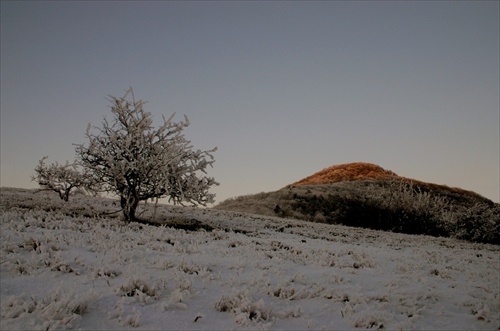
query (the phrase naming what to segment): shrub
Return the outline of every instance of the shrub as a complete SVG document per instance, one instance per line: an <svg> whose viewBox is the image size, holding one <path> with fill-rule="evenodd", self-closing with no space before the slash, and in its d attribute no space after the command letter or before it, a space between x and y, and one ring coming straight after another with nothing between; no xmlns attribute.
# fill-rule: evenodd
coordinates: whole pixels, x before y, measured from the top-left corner
<svg viewBox="0 0 500 331"><path fill-rule="evenodd" d="M35 170L36 175L31 177L32 181L36 181L43 189L53 191L58 193L60 198L65 201L68 201L70 193L73 189L77 189L89 184L89 177L78 170L76 161L70 164L67 160L63 166L56 162L49 165L45 165L45 160L49 157L45 156L39 161L39 163Z"/></svg>
<svg viewBox="0 0 500 331"><path fill-rule="evenodd" d="M314 191L303 191L289 192L289 209L286 203L281 202L279 208L275 207L274 211L280 216L337 224L412 234L422 234L434 236L445 236L472 241L488 243L500 243L500 205L486 202L479 199L466 200L462 197L459 201L451 199L447 196L436 193L407 181L390 179L392 180L378 181L365 185L360 183L352 184L350 189L335 191L331 188L329 193L322 192L318 189Z"/></svg>

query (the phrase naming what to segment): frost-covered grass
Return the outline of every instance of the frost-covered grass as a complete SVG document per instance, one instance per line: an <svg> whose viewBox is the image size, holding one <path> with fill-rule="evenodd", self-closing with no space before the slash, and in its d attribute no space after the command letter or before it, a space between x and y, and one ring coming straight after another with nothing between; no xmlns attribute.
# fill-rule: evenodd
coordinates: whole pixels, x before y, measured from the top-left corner
<svg viewBox="0 0 500 331"><path fill-rule="evenodd" d="M408 235L214 210L160 206L154 216L159 222L171 219L197 221L210 226L213 230L188 231L167 226L153 226L135 223L125 224L115 215L104 215L117 209L112 200L75 196L66 204L53 194L1 188L0 216L1 236L0 248L1 330L44 330L67 329L100 330L147 329L162 330L225 329L367 329L498 329L500 325L500 247L441 238ZM153 217L151 210L142 214Z"/></svg>

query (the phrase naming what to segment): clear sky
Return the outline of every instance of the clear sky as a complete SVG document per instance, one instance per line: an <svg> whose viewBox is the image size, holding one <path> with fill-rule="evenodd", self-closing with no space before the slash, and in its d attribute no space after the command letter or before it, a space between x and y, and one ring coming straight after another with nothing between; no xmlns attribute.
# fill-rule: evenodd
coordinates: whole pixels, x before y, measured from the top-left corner
<svg viewBox="0 0 500 331"><path fill-rule="evenodd" d="M358 161L374 163L407 177L472 190L496 202L500 201L499 36L499 1L351 2L346 1L292 2L147 2L119 1L39 2L1 1L1 186L32 188L37 186L29 178L42 155L49 155L49 162L75 159L74 143L86 143L84 134L88 123L99 126L104 116L111 117L107 95L122 96L128 87L133 86L136 97L150 102L145 107L159 121L175 112L179 121L185 113L192 123L185 133L197 149L207 149L218 146L214 168L209 171L221 184L213 189L219 202L229 197L276 190L331 165Z"/></svg>

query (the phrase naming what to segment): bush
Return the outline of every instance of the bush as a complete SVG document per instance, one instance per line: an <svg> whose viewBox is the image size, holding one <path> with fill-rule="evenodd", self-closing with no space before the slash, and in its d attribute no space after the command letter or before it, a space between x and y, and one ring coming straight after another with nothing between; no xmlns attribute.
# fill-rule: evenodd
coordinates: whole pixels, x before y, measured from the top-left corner
<svg viewBox="0 0 500 331"><path fill-rule="evenodd" d="M390 231L411 234L421 234L435 236L443 236L478 242L500 244L500 205L491 203L478 199L466 199L462 197L457 200L406 181L387 180L368 183L353 183L349 189L336 191L332 188L322 191L318 188L299 188L288 193L288 202L281 201L274 209L275 214L282 217L292 217L312 221Z"/></svg>
<svg viewBox="0 0 500 331"><path fill-rule="evenodd" d="M491 206L479 203L469 208L463 208L460 213L457 213L457 219L454 227L453 236L457 238L471 241L495 244L500 244L500 205L498 204Z"/></svg>
<svg viewBox="0 0 500 331"><path fill-rule="evenodd" d="M32 181L36 181L44 190L50 190L58 193L60 198L65 201L69 201L69 196L72 190L75 189L83 190L83 186L87 186L89 183L89 178L86 174L79 171L78 168L78 164L74 162L70 164L67 160L63 166L57 162L47 165L45 164L45 160L49 157L45 156L39 161L39 163L35 170L36 175L31 177Z"/></svg>

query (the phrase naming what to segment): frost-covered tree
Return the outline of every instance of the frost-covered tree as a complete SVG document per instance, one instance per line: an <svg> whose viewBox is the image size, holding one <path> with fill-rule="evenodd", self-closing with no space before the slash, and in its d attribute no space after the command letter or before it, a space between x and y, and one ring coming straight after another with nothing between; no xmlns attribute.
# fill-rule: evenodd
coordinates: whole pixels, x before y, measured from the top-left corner
<svg viewBox="0 0 500 331"><path fill-rule="evenodd" d="M49 157L45 156L39 161L39 163L35 169L35 175L31 176L32 181L36 182L45 190L51 190L57 192L62 200L67 201L69 200L69 194L73 189L82 188L88 184L88 179L85 174L78 170L78 165L76 162L70 163L68 161L63 165L56 162L46 165L45 160Z"/></svg>
<svg viewBox="0 0 500 331"><path fill-rule="evenodd" d="M88 145L81 144L76 146L76 153L80 157L82 164L92 176L94 181L100 184L101 192L113 193L119 196L124 217L126 221L136 220L135 215L139 202L151 199L168 197L170 202L182 204L182 202L205 205L214 201L214 194L209 193L209 187L219 184L213 178L205 176L207 166L212 166L214 159L212 154L217 148L208 151L194 150L192 144L184 137L183 129L190 125L186 115L185 120L174 124L172 120L175 113L167 120L163 116L163 123L157 130L152 124L152 115L143 109L144 102L140 100L136 101L131 87L122 98L110 96L111 108L114 120L110 121L104 118L101 128L88 126L86 136L89 141Z"/></svg>

